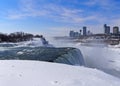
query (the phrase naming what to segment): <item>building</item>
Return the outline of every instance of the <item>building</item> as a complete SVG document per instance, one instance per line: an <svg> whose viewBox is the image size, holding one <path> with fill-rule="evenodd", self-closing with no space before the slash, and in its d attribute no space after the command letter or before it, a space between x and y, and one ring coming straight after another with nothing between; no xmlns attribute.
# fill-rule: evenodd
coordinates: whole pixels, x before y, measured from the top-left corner
<svg viewBox="0 0 120 86"><path fill-rule="evenodd" d="M80 37L80 33L78 32L70 31L69 36L72 37Z"/></svg>
<svg viewBox="0 0 120 86"><path fill-rule="evenodd" d="M74 31L70 31L69 35L70 37L74 37L75 36Z"/></svg>
<svg viewBox="0 0 120 86"><path fill-rule="evenodd" d="M77 38L81 36L81 33L77 32L76 32L72 30L72 31L69 32L69 37Z"/></svg>
<svg viewBox="0 0 120 86"><path fill-rule="evenodd" d="M75 36L74 34L74 37L79 37L79 33L78 32L74 32Z"/></svg>
<svg viewBox="0 0 120 86"><path fill-rule="evenodd" d="M107 24L104 24L104 33L108 35L109 33L110 35L110 26L107 26Z"/></svg>
<svg viewBox="0 0 120 86"><path fill-rule="evenodd" d="M87 27L84 26L83 29L83 36L86 36L87 34Z"/></svg>
<svg viewBox="0 0 120 86"><path fill-rule="evenodd" d="M113 27L113 34L119 34L119 28L120 27L117 26Z"/></svg>

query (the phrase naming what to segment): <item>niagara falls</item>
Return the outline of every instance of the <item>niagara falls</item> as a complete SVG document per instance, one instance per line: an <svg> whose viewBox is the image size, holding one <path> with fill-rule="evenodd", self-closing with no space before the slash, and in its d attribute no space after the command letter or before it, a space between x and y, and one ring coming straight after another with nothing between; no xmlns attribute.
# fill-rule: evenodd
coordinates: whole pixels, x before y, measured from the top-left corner
<svg viewBox="0 0 120 86"><path fill-rule="evenodd" d="M120 86L120 14L120 1L118 0L0 0L0 86Z"/></svg>

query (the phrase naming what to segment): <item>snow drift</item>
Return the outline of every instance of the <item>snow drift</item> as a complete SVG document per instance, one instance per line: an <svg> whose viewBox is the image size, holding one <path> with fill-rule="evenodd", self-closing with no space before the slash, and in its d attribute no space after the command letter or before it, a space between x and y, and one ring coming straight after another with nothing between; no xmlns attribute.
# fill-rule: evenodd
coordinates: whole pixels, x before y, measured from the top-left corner
<svg viewBox="0 0 120 86"><path fill-rule="evenodd" d="M79 66L73 66L62 64L50 63L46 62L34 61L4 61L6 60L2 61L1 59L0 64L0 86L119 86L120 84L120 79L114 77L105 73L95 69L87 68Z"/></svg>

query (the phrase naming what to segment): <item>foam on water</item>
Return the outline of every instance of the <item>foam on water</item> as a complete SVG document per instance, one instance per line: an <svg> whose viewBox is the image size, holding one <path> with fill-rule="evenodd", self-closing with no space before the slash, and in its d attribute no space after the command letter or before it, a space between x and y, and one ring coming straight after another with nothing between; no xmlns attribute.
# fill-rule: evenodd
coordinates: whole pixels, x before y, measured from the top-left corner
<svg viewBox="0 0 120 86"><path fill-rule="evenodd" d="M84 43L70 42L69 42L65 40L57 40L59 41L55 40L57 41L53 40L55 41L53 42L55 46L60 47L66 47L64 46L70 47L74 47L80 49L83 55L85 62L86 66L92 68L96 68L108 73L118 77L120 78L120 57L119 59L120 55L120 49L117 47L120 45L112 46L112 47L104 45L105 44L99 44L91 43L93 44L89 43L91 44L87 43L88 44Z"/></svg>

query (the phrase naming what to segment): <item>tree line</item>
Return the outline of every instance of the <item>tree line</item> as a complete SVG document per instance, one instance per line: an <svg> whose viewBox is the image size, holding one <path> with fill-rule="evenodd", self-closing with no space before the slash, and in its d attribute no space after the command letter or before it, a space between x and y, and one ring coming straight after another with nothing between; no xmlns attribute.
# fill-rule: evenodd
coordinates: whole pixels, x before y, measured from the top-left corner
<svg viewBox="0 0 120 86"><path fill-rule="evenodd" d="M18 42L27 41L31 40L35 37L39 38L41 36L39 35L34 35L29 33L19 32L16 32L8 34L0 33L0 42Z"/></svg>

